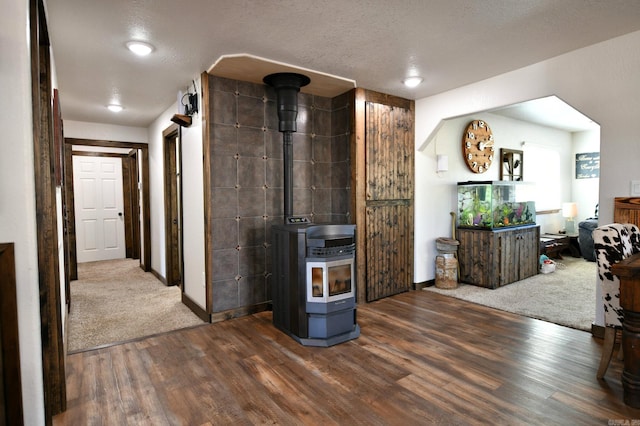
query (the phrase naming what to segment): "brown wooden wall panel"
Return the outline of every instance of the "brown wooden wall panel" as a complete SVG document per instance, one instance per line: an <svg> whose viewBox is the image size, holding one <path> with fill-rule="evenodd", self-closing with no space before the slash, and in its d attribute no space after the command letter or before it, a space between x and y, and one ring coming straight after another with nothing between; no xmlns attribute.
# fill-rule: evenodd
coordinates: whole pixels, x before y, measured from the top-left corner
<svg viewBox="0 0 640 426"><path fill-rule="evenodd" d="M17 302L14 243L0 243L0 292L2 296L0 300L0 379L0 425L23 425L23 408L19 348Z"/></svg>
<svg viewBox="0 0 640 426"><path fill-rule="evenodd" d="M616 197L614 200L614 222L619 223L631 223L640 227L640 197Z"/></svg>
<svg viewBox="0 0 640 426"><path fill-rule="evenodd" d="M413 199L413 154L414 150L412 126L413 114L411 110L376 103L368 101L366 111L367 147L366 176L366 194L367 200L380 200Z"/></svg>
<svg viewBox="0 0 640 426"><path fill-rule="evenodd" d="M366 251L368 276L367 295L367 301L371 301L410 290L412 275L412 260L413 256L412 247L407 241L412 238L413 218L408 203L386 203L366 207L367 226L366 230L367 238L367 246Z"/></svg>
<svg viewBox="0 0 640 426"><path fill-rule="evenodd" d="M362 89L355 89L351 93L354 107L352 117L350 154L352 162L351 185L352 191L351 210L357 226L357 302L371 301L410 289L413 282L413 251L414 133L414 101Z"/></svg>

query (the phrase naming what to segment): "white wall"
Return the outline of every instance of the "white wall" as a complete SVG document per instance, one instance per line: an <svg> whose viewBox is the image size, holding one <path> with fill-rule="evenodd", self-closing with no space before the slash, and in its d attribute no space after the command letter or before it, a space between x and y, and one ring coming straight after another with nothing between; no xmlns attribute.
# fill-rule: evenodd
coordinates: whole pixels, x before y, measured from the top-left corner
<svg viewBox="0 0 640 426"><path fill-rule="evenodd" d="M26 425L44 425L44 399L43 390L38 268L37 258L34 169L32 123L30 50L28 32L28 1L17 1L3 2L3 12L0 16L0 70L0 126L3 130L3 136L0 140L0 227L0 242L15 242L18 320L23 404L25 404L24 419Z"/></svg>
<svg viewBox="0 0 640 426"><path fill-rule="evenodd" d="M432 261L429 249L449 225L447 210L433 208L433 200L439 199L432 186L442 184L434 173L436 161L433 149L435 130L442 125L442 120L546 96L556 95L601 125L601 161L599 197L601 223L613 220L613 197L628 196L630 180L639 179L640 170L637 166L640 150L637 138L637 119L640 115L640 86L637 82L637 71L640 67L640 32L636 32L556 57L509 73L416 101L416 149L415 250L415 281L420 282L435 278L430 271L421 265Z"/></svg>
<svg viewBox="0 0 640 426"><path fill-rule="evenodd" d="M183 209L184 276L183 281L185 294L204 309L206 305L205 280L204 211L203 164L202 120L201 111L192 117L192 125L181 130L182 161ZM151 232L152 268L166 278L165 258L164 197L163 137L162 132L173 124L170 119L178 110L178 104L174 103L154 121L148 129L149 145L151 198L150 202L151 216ZM198 89L200 107L202 105L201 92L201 84ZM200 75L193 79L200 83Z"/></svg>
<svg viewBox="0 0 640 426"><path fill-rule="evenodd" d="M73 121L74 120L64 120L64 137L70 138L113 141L139 143L148 143L147 129L143 127L124 126L98 123ZM61 96L65 96L62 92Z"/></svg>
<svg viewBox="0 0 640 426"><path fill-rule="evenodd" d="M595 213L595 209L599 199L599 178L575 179L575 158L576 154L581 153L600 152L600 130L593 130L591 131L577 132L573 134L573 144L574 148L573 157L573 186L572 190L573 200L577 203L578 209L578 215L576 219L576 226L581 221L589 217L593 217Z"/></svg>

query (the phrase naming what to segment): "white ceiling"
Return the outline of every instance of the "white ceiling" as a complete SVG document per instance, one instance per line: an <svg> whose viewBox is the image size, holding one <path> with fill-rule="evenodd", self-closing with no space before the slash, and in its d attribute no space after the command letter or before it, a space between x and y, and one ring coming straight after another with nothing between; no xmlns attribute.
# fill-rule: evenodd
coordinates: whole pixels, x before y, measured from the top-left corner
<svg viewBox="0 0 640 426"><path fill-rule="evenodd" d="M64 120L71 120L145 127L177 100L178 92L186 90L194 77L207 70L223 55L247 54L314 71L320 75L332 75L361 87L411 99L422 98L532 64L586 46L640 29L640 1L634 0L260 0L111 0L107 1L67 0L47 0L48 21ZM131 38L154 44L155 52L143 58L133 56L124 46ZM424 77L424 82L414 90L404 87L400 81L413 73ZM104 107L114 101L121 103L126 109L116 115ZM237 80L247 76L240 70Z"/></svg>

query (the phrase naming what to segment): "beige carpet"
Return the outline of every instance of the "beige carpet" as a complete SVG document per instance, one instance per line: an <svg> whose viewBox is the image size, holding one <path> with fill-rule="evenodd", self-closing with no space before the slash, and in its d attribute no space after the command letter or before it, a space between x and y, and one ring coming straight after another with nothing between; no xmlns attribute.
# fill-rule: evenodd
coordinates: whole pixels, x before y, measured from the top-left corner
<svg viewBox="0 0 640 426"><path fill-rule="evenodd" d="M459 284L457 289L440 289L433 287L426 287L425 291L431 291L506 311L555 323L577 329L589 331L595 315L596 279L596 263L587 261L581 258L566 257L558 261L556 271L548 274L540 274L493 290L466 284Z"/></svg>
<svg viewBox="0 0 640 426"><path fill-rule="evenodd" d="M205 323L181 302L181 291L179 287L167 287L151 274L140 269L138 260L121 259L112 261L94 262L78 264L78 281L71 281L71 308L68 319L68 351L78 351L196 325Z"/></svg>

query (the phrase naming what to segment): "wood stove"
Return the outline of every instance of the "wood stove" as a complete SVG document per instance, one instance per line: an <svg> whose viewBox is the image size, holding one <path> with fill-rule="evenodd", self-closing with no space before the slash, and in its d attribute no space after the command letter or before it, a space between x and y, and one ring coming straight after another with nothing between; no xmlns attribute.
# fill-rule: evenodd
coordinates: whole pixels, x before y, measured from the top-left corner
<svg viewBox="0 0 640 426"><path fill-rule="evenodd" d="M341 224L318 225L310 223L303 218L290 218L297 222L273 226L273 292L272 296L274 325L303 345L312 346L331 346L359 337L360 329L356 322L355 239L355 225Z"/></svg>

